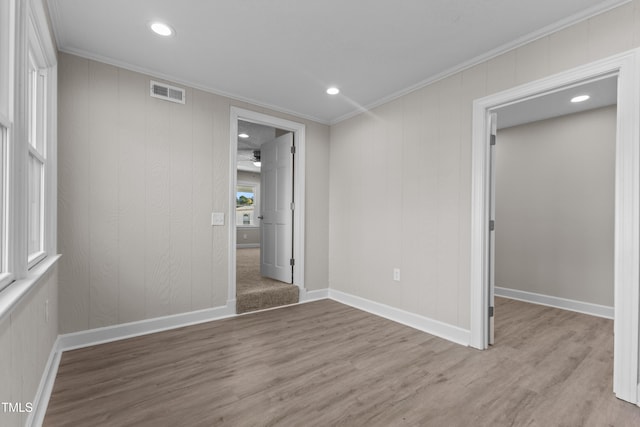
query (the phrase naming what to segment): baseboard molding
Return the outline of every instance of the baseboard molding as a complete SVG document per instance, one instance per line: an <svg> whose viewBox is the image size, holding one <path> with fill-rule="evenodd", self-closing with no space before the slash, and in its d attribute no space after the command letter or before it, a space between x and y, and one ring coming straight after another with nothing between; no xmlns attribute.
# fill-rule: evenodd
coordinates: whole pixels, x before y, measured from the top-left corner
<svg viewBox="0 0 640 427"><path fill-rule="evenodd" d="M605 306L557 297L534 293L524 291L505 288L495 287L495 295L501 297L558 308L581 313L604 318L613 319L615 314L614 307Z"/></svg>
<svg viewBox="0 0 640 427"><path fill-rule="evenodd" d="M249 248L260 248L260 243L249 243L247 244L236 244L236 248L238 249Z"/></svg>
<svg viewBox="0 0 640 427"><path fill-rule="evenodd" d="M339 291L328 289L329 298L342 303L413 328L464 346L468 346L470 342L470 331L416 314L356 296Z"/></svg>
<svg viewBox="0 0 640 427"><path fill-rule="evenodd" d="M304 291L303 293L301 288L300 299L300 303L310 302L329 298L329 290L327 289L316 290L310 291Z"/></svg>
<svg viewBox="0 0 640 427"><path fill-rule="evenodd" d="M58 337L53 345L42 375L33 403L33 409L28 417L25 425L34 427L42 425L48 404L53 388L58 369L61 356L60 346L60 337Z"/></svg>
<svg viewBox="0 0 640 427"><path fill-rule="evenodd" d="M167 316L94 329L61 335L59 336L60 346L60 351L75 349L129 338L153 333L225 318L236 316L234 307L224 306L213 308Z"/></svg>

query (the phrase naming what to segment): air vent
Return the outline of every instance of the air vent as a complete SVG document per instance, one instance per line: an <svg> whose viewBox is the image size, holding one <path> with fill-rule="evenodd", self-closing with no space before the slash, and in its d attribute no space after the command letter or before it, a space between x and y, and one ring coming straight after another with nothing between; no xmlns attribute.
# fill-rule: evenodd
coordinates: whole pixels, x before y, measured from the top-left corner
<svg viewBox="0 0 640 427"><path fill-rule="evenodd" d="M185 99L186 95L184 89L160 83L154 81L150 81L150 95L153 97L181 104L185 104Z"/></svg>

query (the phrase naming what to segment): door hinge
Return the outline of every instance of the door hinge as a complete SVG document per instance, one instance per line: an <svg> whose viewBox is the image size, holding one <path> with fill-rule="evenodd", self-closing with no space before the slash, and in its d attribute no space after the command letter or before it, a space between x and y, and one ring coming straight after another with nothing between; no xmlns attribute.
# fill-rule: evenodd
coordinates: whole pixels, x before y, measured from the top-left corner
<svg viewBox="0 0 640 427"><path fill-rule="evenodd" d="M295 204L296 203L292 202L291 201L290 208L292 211L295 210Z"/></svg>
<svg viewBox="0 0 640 427"><path fill-rule="evenodd" d="M291 146L291 154L295 154L296 152L295 146Z"/></svg>
<svg viewBox="0 0 640 427"><path fill-rule="evenodd" d="M494 308L495 307L491 306L489 308L489 317L494 317Z"/></svg>
<svg viewBox="0 0 640 427"><path fill-rule="evenodd" d="M490 144L491 146L495 146L496 144L496 136L495 134L491 134L490 137Z"/></svg>
<svg viewBox="0 0 640 427"><path fill-rule="evenodd" d="M490 220L489 225L489 229L490 231L494 231L495 229L495 222L494 220Z"/></svg>
<svg viewBox="0 0 640 427"><path fill-rule="evenodd" d="M295 260L296 259L292 258L290 260L290 266L294 266L295 264Z"/></svg>

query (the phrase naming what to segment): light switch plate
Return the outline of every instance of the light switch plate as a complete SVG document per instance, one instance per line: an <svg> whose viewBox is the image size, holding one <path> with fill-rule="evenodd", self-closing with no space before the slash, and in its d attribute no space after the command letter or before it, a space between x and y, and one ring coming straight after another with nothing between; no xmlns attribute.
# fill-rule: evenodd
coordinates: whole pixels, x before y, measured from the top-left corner
<svg viewBox="0 0 640 427"><path fill-rule="evenodd" d="M224 224L224 213L220 212L213 212L211 216L211 225L214 226L223 226Z"/></svg>

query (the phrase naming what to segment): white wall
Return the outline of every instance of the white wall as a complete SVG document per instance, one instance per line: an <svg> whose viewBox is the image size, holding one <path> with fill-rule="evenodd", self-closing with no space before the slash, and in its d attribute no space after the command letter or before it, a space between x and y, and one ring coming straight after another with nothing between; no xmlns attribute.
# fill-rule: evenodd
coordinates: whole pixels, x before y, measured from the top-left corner
<svg viewBox="0 0 640 427"><path fill-rule="evenodd" d="M441 80L358 116L331 127L330 198L330 288L345 292L466 329L470 329L469 251L470 247L471 121L473 100L635 47L640 45L640 0L629 3L540 39ZM393 267L401 268L401 283L392 281Z"/></svg>
<svg viewBox="0 0 640 427"><path fill-rule="evenodd" d="M614 201L615 146L616 132L616 107L604 108L499 130L497 134L496 157L496 286L500 287L613 307Z"/></svg>
<svg viewBox="0 0 640 427"><path fill-rule="evenodd" d="M229 149L230 109L231 105L305 123L307 140L307 259L313 260L305 269L306 289L327 288L328 265L327 260L328 236L322 230L328 229L328 126L277 113L187 87L186 106L149 97L149 76L67 54L59 54L59 248L64 255L60 264L60 329L64 333L226 305L228 284L229 220L221 227L210 226L210 212L229 212Z"/></svg>

